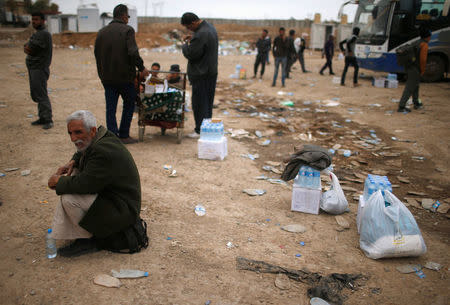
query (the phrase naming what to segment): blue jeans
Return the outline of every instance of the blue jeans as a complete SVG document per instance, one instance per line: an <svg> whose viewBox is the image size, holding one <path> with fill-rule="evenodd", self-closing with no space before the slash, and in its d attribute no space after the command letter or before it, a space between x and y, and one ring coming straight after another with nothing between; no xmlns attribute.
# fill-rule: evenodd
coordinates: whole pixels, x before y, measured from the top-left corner
<svg viewBox="0 0 450 305"><path fill-rule="evenodd" d="M272 85L275 86L278 75L279 65L281 64L282 77L281 78L283 87L285 84L286 71L287 61L287 57L275 57L275 68L273 81Z"/></svg>
<svg viewBox="0 0 450 305"><path fill-rule="evenodd" d="M115 85L107 84L103 84L105 89L106 109L106 117L107 129L109 130L121 138L125 138L129 137L129 132L134 110L136 97L137 94L133 83L124 83ZM123 107L121 120L119 130L118 128L116 118L116 111L118 102L119 94L123 100Z"/></svg>

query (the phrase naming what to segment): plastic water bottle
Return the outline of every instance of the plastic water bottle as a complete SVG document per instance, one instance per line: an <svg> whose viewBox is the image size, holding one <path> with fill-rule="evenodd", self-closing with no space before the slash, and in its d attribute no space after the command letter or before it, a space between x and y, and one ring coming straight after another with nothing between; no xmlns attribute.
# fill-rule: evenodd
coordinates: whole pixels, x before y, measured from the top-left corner
<svg viewBox="0 0 450 305"><path fill-rule="evenodd" d="M55 239L51 237L52 230L51 228L47 230L46 243L46 251L47 257L48 259L52 259L56 257L57 256L57 252L56 243Z"/></svg>
<svg viewBox="0 0 450 305"><path fill-rule="evenodd" d="M313 173L314 181L313 188L316 189L320 189L321 185L320 176L320 172L316 170L315 169Z"/></svg>
<svg viewBox="0 0 450 305"><path fill-rule="evenodd" d="M310 188L314 187L313 186L313 173L311 168L309 167L308 166L305 172L305 187Z"/></svg>
<svg viewBox="0 0 450 305"><path fill-rule="evenodd" d="M112 270L111 271L113 277L118 278L133 278L148 277L149 275L149 273L144 271L139 270L125 269L121 269L120 271Z"/></svg>

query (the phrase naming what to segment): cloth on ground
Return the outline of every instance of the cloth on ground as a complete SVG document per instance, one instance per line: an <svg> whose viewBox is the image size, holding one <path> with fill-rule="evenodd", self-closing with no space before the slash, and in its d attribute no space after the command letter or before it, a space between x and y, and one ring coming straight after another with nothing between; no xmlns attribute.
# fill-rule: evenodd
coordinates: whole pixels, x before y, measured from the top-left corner
<svg viewBox="0 0 450 305"><path fill-rule="evenodd" d="M318 170L322 170L330 166L332 161L332 157L331 156L326 149L319 146L306 144L295 148L295 152L287 159L284 161L288 163L283 172L281 177L284 181L288 181L294 179L297 175L302 165L307 165L312 167Z"/></svg>

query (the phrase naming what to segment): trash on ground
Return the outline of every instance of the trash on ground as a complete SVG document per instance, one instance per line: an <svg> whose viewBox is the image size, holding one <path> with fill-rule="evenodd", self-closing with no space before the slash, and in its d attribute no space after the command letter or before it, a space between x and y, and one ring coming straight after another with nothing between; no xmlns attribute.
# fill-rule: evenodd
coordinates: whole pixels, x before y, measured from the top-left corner
<svg viewBox="0 0 450 305"><path fill-rule="evenodd" d="M422 270L416 269L415 272L418 277L422 279L426 277L426 276Z"/></svg>
<svg viewBox="0 0 450 305"><path fill-rule="evenodd" d="M21 171L21 173L22 176L26 176L30 175L31 171L32 170L25 170Z"/></svg>
<svg viewBox="0 0 450 305"><path fill-rule="evenodd" d="M111 270L111 273L113 277L118 278L133 278L148 277L149 275L149 273L144 271L139 270L125 269L120 269L119 271L113 270Z"/></svg>
<svg viewBox="0 0 450 305"><path fill-rule="evenodd" d="M7 175L5 174L0 172L0 177L5 177Z"/></svg>
<svg viewBox="0 0 450 305"><path fill-rule="evenodd" d="M200 216L204 216L206 214L206 210L204 206L199 204L200 205L196 205L194 211L196 215Z"/></svg>
<svg viewBox="0 0 450 305"><path fill-rule="evenodd" d="M259 138L261 138L263 136L261 131L257 130L256 132L255 130L255 135Z"/></svg>
<svg viewBox="0 0 450 305"><path fill-rule="evenodd" d="M442 265L438 263L429 261L423 266L426 268L431 270L438 271L442 268Z"/></svg>
<svg viewBox="0 0 450 305"><path fill-rule="evenodd" d="M171 170L172 168L172 166L171 165L167 165L167 164L163 166L163 169L166 170Z"/></svg>
<svg viewBox="0 0 450 305"><path fill-rule="evenodd" d="M251 196L260 196L265 194L266 192L265 190L261 189L244 189L243 192L246 193Z"/></svg>
<svg viewBox="0 0 450 305"><path fill-rule="evenodd" d="M230 249L236 247L235 243L234 245L230 240L226 245L228 249Z"/></svg>
<svg viewBox="0 0 450 305"><path fill-rule="evenodd" d="M260 176L254 178L257 180L268 180L269 178L268 177L264 175L260 175Z"/></svg>
<svg viewBox="0 0 450 305"><path fill-rule="evenodd" d="M350 224L347 219L342 216L338 215L334 217L336 218L335 219L339 226L340 226L345 229L349 229L350 228Z"/></svg>
<svg viewBox="0 0 450 305"><path fill-rule="evenodd" d="M177 177L178 175L177 176L177 172L174 168L169 175L169 177Z"/></svg>
<svg viewBox="0 0 450 305"><path fill-rule="evenodd" d="M324 100L323 102L323 106L328 107L335 107L340 105L340 102L332 100Z"/></svg>
<svg viewBox="0 0 450 305"><path fill-rule="evenodd" d="M287 184L284 180L278 179L274 179L270 178L266 180L272 184L275 184L288 186L288 182Z"/></svg>
<svg viewBox="0 0 450 305"><path fill-rule="evenodd" d="M422 268L423 267L419 264L404 264L406 265L401 265L396 267L396 270L400 272L401 273L406 274L416 272L416 270L421 270Z"/></svg>
<svg viewBox="0 0 450 305"><path fill-rule="evenodd" d="M10 172L15 171L19 169L20 168L17 167L13 168L7 168L3 170L6 172Z"/></svg>
<svg viewBox="0 0 450 305"><path fill-rule="evenodd" d="M300 224L290 224L288 225L282 226L281 229L288 232L295 233L303 233L307 231L306 227Z"/></svg>
<svg viewBox="0 0 450 305"><path fill-rule="evenodd" d="M120 280L116 278L106 274L98 274L94 279L94 283L101 286L115 288L119 288L122 284Z"/></svg>
<svg viewBox="0 0 450 305"><path fill-rule="evenodd" d="M271 142L271 140L269 139L267 139L263 141L258 143L259 145L264 146L268 146Z"/></svg>
<svg viewBox="0 0 450 305"><path fill-rule="evenodd" d="M250 135L249 134L249 132L243 129L237 129L235 130L233 129L228 130L231 132L231 137L234 138L240 138L246 136Z"/></svg>
<svg viewBox="0 0 450 305"><path fill-rule="evenodd" d="M281 162L271 161L265 161L265 165L266 164L270 166L274 166L276 167L281 165Z"/></svg>
<svg viewBox="0 0 450 305"><path fill-rule="evenodd" d="M291 284L289 278L286 274L279 273L276 277L274 282L276 287L282 290L287 290L291 288Z"/></svg>
<svg viewBox="0 0 450 305"><path fill-rule="evenodd" d="M254 160L259 158L259 154L251 154L247 153L249 154L241 154L241 157L251 159L249 160Z"/></svg>

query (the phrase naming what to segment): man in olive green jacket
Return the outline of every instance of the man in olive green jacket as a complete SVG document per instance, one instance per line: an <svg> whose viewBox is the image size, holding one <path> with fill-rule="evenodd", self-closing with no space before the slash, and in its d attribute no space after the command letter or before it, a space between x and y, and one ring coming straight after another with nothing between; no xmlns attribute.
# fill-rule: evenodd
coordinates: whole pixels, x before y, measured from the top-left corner
<svg viewBox="0 0 450 305"><path fill-rule="evenodd" d="M71 161L58 169L56 173L50 177L48 184L50 188L56 190L57 195L61 195L61 203L56 208L53 224L53 238L58 239L75 239L75 242L59 250L59 254L66 257L75 256L95 251L96 247L95 238L103 239L123 230L136 223L140 213L141 201L140 180L138 171L132 156L117 136L102 126L97 129L95 117L89 111L81 110L73 113L67 119L68 132L77 149Z"/></svg>

